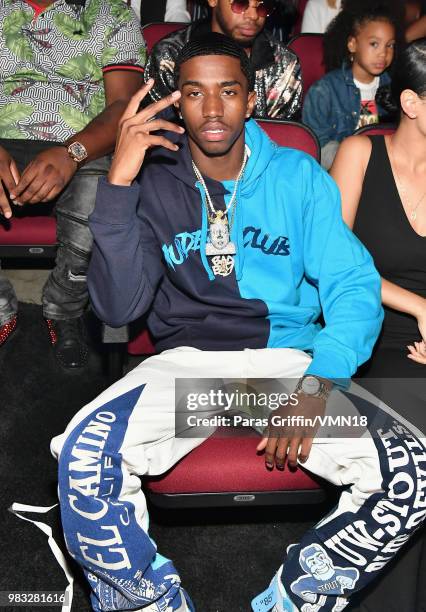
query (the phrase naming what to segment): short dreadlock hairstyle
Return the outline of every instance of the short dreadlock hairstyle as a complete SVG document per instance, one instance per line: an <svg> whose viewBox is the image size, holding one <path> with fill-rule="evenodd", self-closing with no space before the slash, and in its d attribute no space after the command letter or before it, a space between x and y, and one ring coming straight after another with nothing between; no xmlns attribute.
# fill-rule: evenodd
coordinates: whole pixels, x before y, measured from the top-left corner
<svg viewBox="0 0 426 612"><path fill-rule="evenodd" d="M396 43L395 57L402 46L403 38L401 25L404 21L403 4L402 0L343 0L341 11L329 25L324 36L324 63L327 72L340 67L343 63L350 64L350 53L347 46L348 40L351 36L356 36L362 26L373 21L387 21L394 26Z"/></svg>
<svg viewBox="0 0 426 612"><path fill-rule="evenodd" d="M247 79L249 92L254 89L255 77L255 73L249 58L243 47L238 44L231 38L220 33L210 32L202 37L196 37L192 39L182 47L175 62L174 75L174 79L175 87L178 88L178 83L181 65L194 57L213 55L217 55L234 57L239 60L242 72Z"/></svg>

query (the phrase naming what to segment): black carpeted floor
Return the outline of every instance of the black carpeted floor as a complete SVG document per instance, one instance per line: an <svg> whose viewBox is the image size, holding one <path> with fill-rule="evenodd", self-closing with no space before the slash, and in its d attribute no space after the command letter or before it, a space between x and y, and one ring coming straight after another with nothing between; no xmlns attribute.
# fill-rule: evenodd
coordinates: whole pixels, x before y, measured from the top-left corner
<svg viewBox="0 0 426 612"><path fill-rule="evenodd" d="M49 452L49 440L56 434L62 432L72 415L83 405L95 397L106 385L101 353L93 352L88 369L77 373L63 371L54 361L40 307L21 303L17 331L0 350L0 456L2 544L0 566L0 591L63 591L67 582L49 549L46 536L33 525L20 520L8 512L7 508L15 501L32 505L49 506L56 503L56 464ZM249 612L251 599L265 587L280 564L287 544L298 541L303 532L321 517L336 500L331 500L322 507L242 509L199 510L166 513L151 507L151 536L155 539L162 554L173 559L199 612ZM90 608L86 586L79 569L75 567L76 584L73 612L89 612ZM55 536L60 536L59 514L56 507L42 518L54 528ZM369 612L383 612L375 607L368 607ZM20 607L22 611L40 609ZM0 607L11 612L17 608ZM399 612L419 612L412 609ZM44 607L53 611L60 608Z"/></svg>

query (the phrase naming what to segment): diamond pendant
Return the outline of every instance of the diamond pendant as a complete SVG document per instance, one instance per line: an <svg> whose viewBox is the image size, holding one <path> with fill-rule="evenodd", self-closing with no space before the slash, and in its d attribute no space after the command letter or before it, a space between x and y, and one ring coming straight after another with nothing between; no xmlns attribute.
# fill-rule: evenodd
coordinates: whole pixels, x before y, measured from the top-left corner
<svg viewBox="0 0 426 612"><path fill-rule="evenodd" d="M206 245L206 255L235 255L236 251L236 248L234 243L230 241L229 227L227 218L224 215L222 211L219 211L214 218L211 219L209 230L209 240Z"/></svg>
<svg viewBox="0 0 426 612"><path fill-rule="evenodd" d="M417 211L412 211L410 214L410 220L415 221L417 217L416 212Z"/></svg>
<svg viewBox="0 0 426 612"><path fill-rule="evenodd" d="M224 255L220 256L216 256L212 258L212 270L215 276L227 276L231 274L234 268L234 259L232 255Z"/></svg>

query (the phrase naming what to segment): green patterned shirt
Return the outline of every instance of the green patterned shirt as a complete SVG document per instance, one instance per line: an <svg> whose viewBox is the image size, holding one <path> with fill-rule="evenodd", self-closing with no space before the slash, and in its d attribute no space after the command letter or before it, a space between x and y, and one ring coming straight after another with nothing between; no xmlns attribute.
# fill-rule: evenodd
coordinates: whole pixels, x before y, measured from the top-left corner
<svg viewBox="0 0 426 612"><path fill-rule="evenodd" d="M143 71L146 58L146 50L139 23L133 11L121 0L86 0L85 4L67 4L65 0L58 0L43 10L29 0L0 0L0 138L15 139L48 140L62 142L81 130L106 107L103 74L113 70L130 70Z"/></svg>

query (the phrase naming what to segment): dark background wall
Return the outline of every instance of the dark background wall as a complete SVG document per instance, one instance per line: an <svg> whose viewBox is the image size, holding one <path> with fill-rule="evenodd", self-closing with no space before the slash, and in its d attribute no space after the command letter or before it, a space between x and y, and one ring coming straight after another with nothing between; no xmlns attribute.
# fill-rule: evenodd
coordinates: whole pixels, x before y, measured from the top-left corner
<svg viewBox="0 0 426 612"><path fill-rule="evenodd" d="M166 0L142 0L141 5L141 19L142 25L158 21L163 21L165 12L166 4Z"/></svg>

